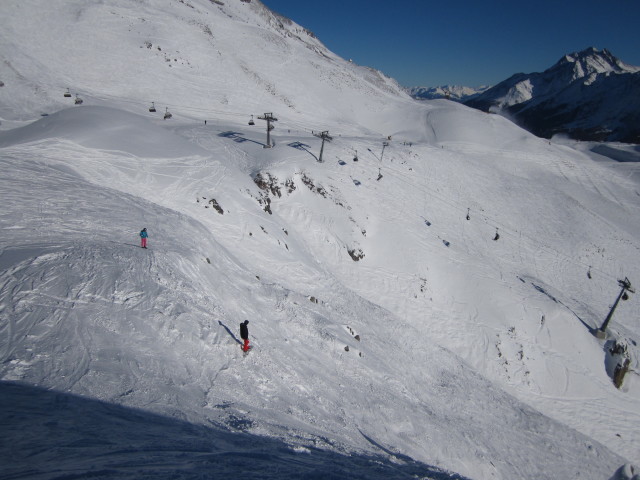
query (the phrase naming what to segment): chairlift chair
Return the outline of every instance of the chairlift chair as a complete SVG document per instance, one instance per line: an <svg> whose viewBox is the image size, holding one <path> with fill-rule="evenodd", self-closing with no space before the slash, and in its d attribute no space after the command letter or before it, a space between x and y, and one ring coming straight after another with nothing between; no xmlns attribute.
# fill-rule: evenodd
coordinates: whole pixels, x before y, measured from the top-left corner
<svg viewBox="0 0 640 480"><path fill-rule="evenodd" d="M166 119L170 119L172 116L173 115L169 112L168 111L168 107L166 107L166 110L163 118L166 120Z"/></svg>
<svg viewBox="0 0 640 480"><path fill-rule="evenodd" d="M83 103L83 101L76 93L75 104L78 105Z"/></svg>
<svg viewBox="0 0 640 480"><path fill-rule="evenodd" d="M500 237L499 233L498 232L498 228L496 228L496 233L494 238L492 239L495 241L497 241Z"/></svg>
<svg viewBox="0 0 640 480"><path fill-rule="evenodd" d="M155 113L156 111L156 109L153 101L152 104L150 108L149 107L149 112Z"/></svg>
<svg viewBox="0 0 640 480"><path fill-rule="evenodd" d="M470 220L470 210L468 207L468 211L466 216L466 220Z"/></svg>
<svg viewBox="0 0 640 480"><path fill-rule="evenodd" d="M69 98L72 96L69 90L69 88L66 89L68 90L64 93L64 97Z"/></svg>
<svg viewBox="0 0 640 480"><path fill-rule="evenodd" d="M251 115L251 119L249 120L248 125L252 126L256 124L255 123L253 119L253 115Z"/></svg>

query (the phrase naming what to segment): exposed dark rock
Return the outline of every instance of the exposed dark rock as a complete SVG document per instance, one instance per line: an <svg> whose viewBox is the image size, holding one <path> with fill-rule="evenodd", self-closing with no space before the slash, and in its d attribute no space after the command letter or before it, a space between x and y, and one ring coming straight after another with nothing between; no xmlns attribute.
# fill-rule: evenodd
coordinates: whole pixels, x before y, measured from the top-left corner
<svg viewBox="0 0 640 480"><path fill-rule="evenodd" d="M354 261L358 261L362 259L365 255L363 251L359 248L355 249L348 249L348 252L351 257Z"/></svg>
<svg viewBox="0 0 640 480"><path fill-rule="evenodd" d="M220 214L224 214L224 211L215 199L212 199L207 203L211 204L212 208L213 208Z"/></svg>

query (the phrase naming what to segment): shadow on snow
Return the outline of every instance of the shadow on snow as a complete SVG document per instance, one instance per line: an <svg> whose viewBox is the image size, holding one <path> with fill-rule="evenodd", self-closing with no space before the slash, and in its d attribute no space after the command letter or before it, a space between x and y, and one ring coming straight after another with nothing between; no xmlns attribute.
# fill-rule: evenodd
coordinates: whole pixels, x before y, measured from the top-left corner
<svg viewBox="0 0 640 480"><path fill-rule="evenodd" d="M227 332L234 340L236 342L241 345L243 344L243 342L237 338L229 328L223 323L219 320L218 322L220 326L222 326Z"/></svg>
<svg viewBox="0 0 640 480"><path fill-rule="evenodd" d="M318 157L309 150L310 146L306 144L305 144L298 141L287 144L289 147L304 151L308 153L317 161L318 161Z"/></svg>
<svg viewBox="0 0 640 480"><path fill-rule="evenodd" d="M321 450L310 445L295 450L281 440L253 435L244 431L235 431L225 424L199 425L135 409L24 384L0 381L0 406L3 441L0 445L0 460L3 466L2 478L59 479L91 478L96 479L169 479L248 478L275 479L373 479L418 478L436 480L466 480L461 476L414 461L408 457L395 455L394 462L387 456L393 453L380 447L386 455L369 455Z"/></svg>
<svg viewBox="0 0 640 480"><path fill-rule="evenodd" d="M240 132L226 131L217 135L220 137L233 139L236 143L240 143L249 142L255 143L264 147L266 144L253 140L247 138L243 136L244 134Z"/></svg>

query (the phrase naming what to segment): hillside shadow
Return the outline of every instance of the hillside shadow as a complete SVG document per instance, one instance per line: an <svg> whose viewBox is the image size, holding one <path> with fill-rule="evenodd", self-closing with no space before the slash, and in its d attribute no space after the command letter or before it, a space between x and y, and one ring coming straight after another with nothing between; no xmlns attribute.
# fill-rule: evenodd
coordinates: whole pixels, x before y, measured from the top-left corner
<svg viewBox="0 0 640 480"><path fill-rule="evenodd" d="M197 425L139 410L14 382L0 382L0 406L3 441L0 445L0 461L3 465L2 478L30 478L155 479L259 478L264 479L394 479L419 478L437 480L466 480L462 476L420 463L403 456L392 461L385 455L344 454L312 447L313 439L308 440L309 445L295 448L278 439L258 436L225 424ZM329 439L315 439L330 443Z"/></svg>

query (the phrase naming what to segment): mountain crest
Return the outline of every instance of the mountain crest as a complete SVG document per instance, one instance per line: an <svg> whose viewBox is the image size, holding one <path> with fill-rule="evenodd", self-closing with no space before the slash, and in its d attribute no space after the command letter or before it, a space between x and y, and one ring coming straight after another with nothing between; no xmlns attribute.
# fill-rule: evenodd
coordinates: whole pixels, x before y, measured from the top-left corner
<svg viewBox="0 0 640 480"><path fill-rule="evenodd" d="M627 65L612 54L607 49L599 50L594 47L590 47L584 50L565 55L549 70L554 71L560 69L572 68L574 80L591 76L595 74L624 73L634 73L640 71L640 68Z"/></svg>
<svg viewBox="0 0 640 480"><path fill-rule="evenodd" d="M591 47L581 51L565 55L555 65L541 73L519 74L513 76L483 93L464 102L466 105L486 111L494 110L505 112L522 126L538 136L549 138L556 134L563 133L580 140L619 141L633 143L640 141L640 67L627 65L605 49L601 50Z"/></svg>

